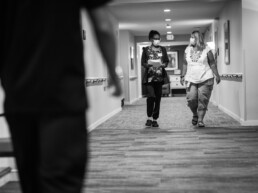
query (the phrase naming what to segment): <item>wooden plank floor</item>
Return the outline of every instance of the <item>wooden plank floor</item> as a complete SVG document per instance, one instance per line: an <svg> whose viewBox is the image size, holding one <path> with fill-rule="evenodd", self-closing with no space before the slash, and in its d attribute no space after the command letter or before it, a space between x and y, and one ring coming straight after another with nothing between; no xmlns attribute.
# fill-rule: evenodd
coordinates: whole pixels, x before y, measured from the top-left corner
<svg viewBox="0 0 258 193"><path fill-rule="evenodd" d="M191 114L186 105L184 98L162 98L161 112L161 116L159 120L160 129L146 129L144 125L146 117L145 113L146 107L144 98L132 106L127 106L121 113L104 123L91 133L91 153L85 191L88 193L114 193L118 192L131 193L201 193L247 193L258 192L258 127L241 127L237 122L227 115L218 110L215 106L210 105L205 121L207 127L203 129L196 128L191 125Z"/></svg>
<svg viewBox="0 0 258 193"><path fill-rule="evenodd" d="M227 115L222 112L216 107L210 104L205 121L207 127L202 129L196 128L191 125L191 114L188 109L184 97L162 98L161 109L161 115L159 121L160 129L146 129L144 126L146 119L146 102L144 98L132 105L125 107L123 111L110 119L91 132L90 137L90 159L88 167L87 178L85 178L85 187L83 192L92 193L258 193L258 127L241 127L239 123ZM8 188L4 190L0 188L0 193L19 193L12 190L8 192ZM9 185L9 190L14 186Z"/></svg>

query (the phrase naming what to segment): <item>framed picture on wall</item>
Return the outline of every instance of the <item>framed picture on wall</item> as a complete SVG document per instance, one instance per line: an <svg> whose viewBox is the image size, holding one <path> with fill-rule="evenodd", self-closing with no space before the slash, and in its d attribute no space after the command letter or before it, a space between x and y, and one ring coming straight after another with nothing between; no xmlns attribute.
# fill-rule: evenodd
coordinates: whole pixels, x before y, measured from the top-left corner
<svg viewBox="0 0 258 193"><path fill-rule="evenodd" d="M134 70L134 47L132 46L130 46L130 58L131 70Z"/></svg>
<svg viewBox="0 0 258 193"><path fill-rule="evenodd" d="M230 23L228 19L224 24L224 38L225 54L225 62L226 64L230 64Z"/></svg>
<svg viewBox="0 0 258 193"><path fill-rule="evenodd" d="M167 67L166 70L174 70L178 69L178 51L168 51L167 54L168 54L169 62Z"/></svg>
<svg viewBox="0 0 258 193"><path fill-rule="evenodd" d="M130 60L131 66L131 70L134 70L134 59L132 57Z"/></svg>

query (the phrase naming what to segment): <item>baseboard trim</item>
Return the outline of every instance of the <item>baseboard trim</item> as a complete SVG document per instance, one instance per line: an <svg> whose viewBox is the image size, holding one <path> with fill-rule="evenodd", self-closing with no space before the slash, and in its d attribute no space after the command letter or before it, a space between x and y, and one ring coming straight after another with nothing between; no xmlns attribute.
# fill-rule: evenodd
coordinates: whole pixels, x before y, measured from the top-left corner
<svg viewBox="0 0 258 193"><path fill-rule="evenodd" d="M88 126L87 130L89 131L87 132L90 132L96 128L101 124L103 123L115 115L121 111L122 111L122 108L121 107L115 110L103 117L99 119L99 120Z"/></svg>
<svg viewBox="0 0 258 193"><path fill-rule="evenodd" d="M4 186L5 184L11 181L16 181L18 182L19 180L18 173L17 169L11 169L10 172L6 173L5 175L0 178L0 187Z"/></svg>
<svg viewBox="0 0 258 193"><path fill-rule="evenodd" d="M11 177L11 168L9 167L5 167L7 168L2 168L0 180L0 187L4 186L5 184L12 180Z"/></svg>
<svg viewBox="0 0 258 193"><path fill-rule="evenodd" d="M231 111L224 107L220 105L218 105L218 108L222 111L230 116L237 121L241 123L241 118L237 115Z"/></svg>
<svg viewBox="0 0 258 193"><path fill-rule="evenodd" d="M240 123L241 121L241 125L246 126L258 126L258 120L246 120L246 121L241 119Z"/></svg>
<svg viewBox="0 0 258 193"><path fill-rule="evenodd" d="M6 174L6 175L0 178L0 187L4 186L4 185L10 181L10 174Z"/></svg>
<svg viewBox="0 0 258 193"><path fill-rule="evenodd" d="M214 104L212 105L218 106L219 109L230 116L237 121L240 122L241 125L244 126L258 126L258 120L245 120L240 117L231 111L220 105L217 105L217 103L213 101L210 101Z"/></svg>

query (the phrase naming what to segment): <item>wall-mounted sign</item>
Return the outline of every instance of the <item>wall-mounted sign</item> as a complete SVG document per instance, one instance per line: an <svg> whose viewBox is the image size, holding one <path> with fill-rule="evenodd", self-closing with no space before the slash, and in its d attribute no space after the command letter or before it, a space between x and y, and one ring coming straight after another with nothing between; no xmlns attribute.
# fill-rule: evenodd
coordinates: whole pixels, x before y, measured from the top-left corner
<svg viewBox="0 0 258 193"><path fill-rule="evenodd" d="M167 40L174 40L174 35L173 34L169 34L166 36Z"/></svg>

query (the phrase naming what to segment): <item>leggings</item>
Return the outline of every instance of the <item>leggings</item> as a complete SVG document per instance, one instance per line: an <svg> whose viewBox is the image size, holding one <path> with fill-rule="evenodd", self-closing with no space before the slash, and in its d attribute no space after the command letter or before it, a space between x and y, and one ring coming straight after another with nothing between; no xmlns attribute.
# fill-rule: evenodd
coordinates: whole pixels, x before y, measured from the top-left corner
<svg viewBox="0 0 258 193"><path fill-rule="evenodd" d="M149 117L153 117L153 119L158 119L159 117L160 109L160 105L162 93L162 84L160 83L152 83L147 85L147 116Z"/></svg>

